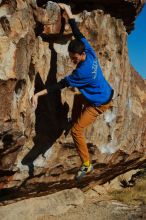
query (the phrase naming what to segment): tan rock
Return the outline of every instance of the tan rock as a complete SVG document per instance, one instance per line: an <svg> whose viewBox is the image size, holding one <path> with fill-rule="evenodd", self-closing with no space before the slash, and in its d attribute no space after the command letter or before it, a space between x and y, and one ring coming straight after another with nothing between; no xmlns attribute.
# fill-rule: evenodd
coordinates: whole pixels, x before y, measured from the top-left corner
<svg viewBox="0 0 146 220"><path fill-rule="evenodd" d="M21 218L23 220L28 219L26 220L37 219L43 217L57 216L66 212L73 206L75 206L83 204L85 197L83 193L83 192L78 189L75 188L71 190L66 190L59 192L58 192L52 196L53 195L43 196L45 197L33 198L26 200L17 202L19 203L9 205L4 207L0 207L0 218L7 220L13 219L17 220Z"/></svg>
<svg viewBox="0 0 146 220"><path fill-rule="evenodd" d="M8 200L2 192L12 194L12 203L13 197L31 197L33 193L38 196L46 191L52 193L66 188L81 187L87 186L89 182L96 181L101 185L121 174L133 169L136 169L146 163L145 149L146 143L146 125L145 121L146 115L145 109L146 105L146 91L145 82L132 68L129 62L127 47L127 32L134 23L130 23L129 14L131 15L131 6L135 12L141 8L143 4L138 5L138 1L127 1L127 8L122 8L121 16L117 19L117 12L115 12L116 16L112 18L114 7L104 11L97 9L99 5L99 1L94 6L94 10L84 11L75 15L76 19L81 30L95 50L106 78L111 84L115 90L113 107L98 118L95 123L88 128L85 133L92 161L94 165L95 171L84 180L82 184L78 184L74 179L74 176L80 166L81 162L74 145L70 133L65 139L64 132L67 127L67 123L68 119L71 115L75 91L71 89L65 89L61 92L39 98L39 104L35 114L31 104L31 98L34 92L34 84L36 92L46 87L44 84L51 85L62 79L65 75L70 74L75 67L71 62L68 55L67 49L69 42L72 38L70 30L66 25L64 35L59 34L61 26L60 10L55 3L48 3L46 12L49 17L49 33L46 40L42 37L36 36L35 27L36 23L30 1L26 1L16 0L14 5L9 1L3 2L1 6L4 10L0 28L0 107L0 143L1 155L0 170L2 174L0 178L1 195L1 201ZM79 3L75 2L73 7L76 13ZM127 24L123 23L125 16L128 17ZM107 1L103 1L103 7L107 5ZM84 9L82 3L79 11ZM124 14L126 9L129 13ZM13 9L9 12L8 8ZM124 5L125 1L121 1Z"/></svg>

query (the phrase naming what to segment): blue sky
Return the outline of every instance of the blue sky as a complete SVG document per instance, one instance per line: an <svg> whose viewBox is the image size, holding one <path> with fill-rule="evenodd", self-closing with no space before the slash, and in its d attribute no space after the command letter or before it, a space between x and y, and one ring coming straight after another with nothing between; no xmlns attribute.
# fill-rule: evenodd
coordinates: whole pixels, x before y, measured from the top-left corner
<svg viewBox="0 0 146 220"><path fill-rule="evenodd" d="M135 23L135 28L128 37L128 47L130 62L132 65L141 76L145 79L146 79L146 4L143 9L139 15L137 17Z"/></svg>

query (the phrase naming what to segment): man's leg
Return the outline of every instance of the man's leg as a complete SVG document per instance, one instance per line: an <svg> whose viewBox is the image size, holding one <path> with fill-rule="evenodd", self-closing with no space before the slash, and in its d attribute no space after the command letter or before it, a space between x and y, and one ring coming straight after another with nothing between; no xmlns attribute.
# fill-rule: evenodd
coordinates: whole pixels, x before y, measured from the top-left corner
<svg viewBox="0 0 146 220"><path fill-rule="evenodd" d="M72 136L75 144L79 152L79 154L83 163L89 161L90 161L89 156L87 145L85 139L83 132L84 132L84 128L85 128L93 122L94 122L96 118L99 114L97 110L93 107L92 106L88 106L81 114L80 116L75 123L72 128L71 131Z"/></svg>
<svg viewBox="0 0 146 220"><path fill-rule="evenodd" d="M81 115L81 113L87 104L87 102L81 93L78 93L74 95L74 98L72 111L71 120L70 120L64 133L65 135L66 136L67 136L73 124L75 124L75 123L77 120Z"/></svg>
<svg viewBox="0 0 146 220"><path fill-rule="evenodd" d="M79 154L83 163L83 165L88 166L90 165L90 159L88 150L84 135L83 133L85 128L96 120L96 117L103 113L105 111L111 106L111 102L106 105L102 105L99 107L97 107L87 106L73 126L71 131L74 142L79 152Z"/></svg>
<svg viewBox="0 0 146 220"><path fill-rule="evenodd" d="M75 121L79 120L77 119L80 118L81 114L87 105L89 105L89 104L85 99L82 94L78 93L80 94L76 94L74 95L74 99L72 111L72 120L73 124L77 122Z"/></svg>

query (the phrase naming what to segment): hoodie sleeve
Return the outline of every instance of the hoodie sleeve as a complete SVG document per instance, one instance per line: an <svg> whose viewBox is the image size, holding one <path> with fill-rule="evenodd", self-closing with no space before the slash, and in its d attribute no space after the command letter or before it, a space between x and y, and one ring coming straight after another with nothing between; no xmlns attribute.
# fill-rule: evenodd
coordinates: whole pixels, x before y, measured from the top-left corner
<svg viewBox="0 0 146 220"><path fill-rule="evenodd" d="M73 34L76 39L81 40L81 38L84 38L84 36L80 31L75 20L76 19L71 18L73 19L69 19L68 21L71 27L72 31Z"/></svg>
<svg viewBox="0 0 146 220"><path fill-rule="evenodd" d="M69 86L69 84L68 84L66 79L62 79L62 80L57 83L56 83L52 85L47 86L46 84L46 87L48 93L53 93L59 91L64 88Z"/></svg>
<svg viewBox="0 0 146 220"><path fill-rule="evenodd" d="M91 82L92 78L90 74L86 75L88 74L79 73L81 72L79 71L77 69L73 71L72 74L69 75L65 77L66 82L69 86L79 88L79 89L82 88L87 85Z"/></svg>
<svg viewBox="0 0 146 220"><path fill-rule="evenodd" d="M76 39L80 40L84 43L85 47L85 51L87 52L88 50L91 54L92 52L92 54L96 59L96 54L95 52L85 37L80 31L75 20L76 19L69 19L69 23L71 27L72 31L73 34Z"/></svg>

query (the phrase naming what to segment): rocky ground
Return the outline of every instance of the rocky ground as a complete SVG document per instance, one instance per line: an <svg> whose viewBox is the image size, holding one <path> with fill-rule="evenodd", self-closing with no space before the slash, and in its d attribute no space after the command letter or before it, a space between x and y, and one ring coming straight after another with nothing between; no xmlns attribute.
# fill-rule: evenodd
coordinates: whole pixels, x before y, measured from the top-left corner
<svg viewBox="0 0 146 220"><path fill-rule="evenodd" d="M135 171L136 173L130 179L131 171L124 175L126 176L121 176L115 179L111 182L101 186L96 184L96 185L88 187L84 192L76 188L61 191L54 194L40 197L32 198L26 200L18 201L14 203L4 206L0 206L0 219L7 220L19 220L17 219L26 220L78 220L89 220L87 219L96 220L146 220L146 193L145 186L146 182L145 171ZM135 185L135 186L126 188L126 185L121 187L122 182L123 182L127 183ZM140 178L136 180L137 176Z"/></svg>

